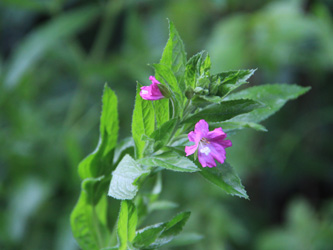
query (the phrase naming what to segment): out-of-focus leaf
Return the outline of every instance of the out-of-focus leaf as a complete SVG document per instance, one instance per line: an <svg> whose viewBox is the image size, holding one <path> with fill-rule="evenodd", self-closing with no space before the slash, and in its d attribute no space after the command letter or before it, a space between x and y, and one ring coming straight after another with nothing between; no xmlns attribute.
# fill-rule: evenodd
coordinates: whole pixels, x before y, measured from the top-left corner
<svg viewBox="0 0 333 250"><path fill-rule="evenodd" d="M227 120L241 114L250 112L251 111L262 107L262 104L252 100L246 99L239 99L241 100L225 101L217 104L213 104L205 108L194 114L185 120L184 123L195 123L202 119L206 120L208 122L218 122Z"/></svg>
<svg viewBox="0 0 333 250"><path fill-rule="evenodd" d="M107 205L106 196L102 196L99 200L97 204L95 204L94 187L96 187L96 183L100 182L102 178L88 178L82 182L82 190L78 201L71 215L71 225L73 234L79 245L82 249L87 250L98 250L104 247L107 247L109 242L110 234L107 228L107 223L106 219L107 213Z"/></svg>
<svg viewBox="0 0 333 250"><path fill-rule="evenodd" d="M2 4L14 7L18 7L24 9L38 11L46 11L49 5L47 2L43 2L34 0L27 1L23 0L2 0L1 2Z"/></svg>
<svg viewBox="0 0 333 250"><path fill-rule="evenodd" d="M154 130L155 124L154 108L151 101L145 100L140 96L140 90L141 86L139 83L137 86L137 91L135 103L135 107L133 112L132 127L132 135L134 140L135 146L136 157L140 159L143 155L143 151L145 146L145 141L141 140L143 135L150 136Z"/></svg>
<svg viewBox="0 0 333 250"><path fill-rule="evenodd" d="M301 95L305 94L306 92L310 90L310 87L302 87L297 85L285 84L271 84L265 85L252 87L231 95L226 98L229 100L236 100L246 98L248 98L265 104L265 107L260 109L254 110L249 113L240 115L230 120L230 121L235 122L250 122L257 123L268 118L276 112L289 100L295 99Z"/></svg>
<svg viewBox="0 0 333 250"><path fill-rule="evenodd" d="M92 177L97 177L103 175L107 176L111 173L112 169L112 164L113 150L116 145L118 134L119 127L118 122L117 98L114 92L105 84L104 91L102 102L102 113L100 123L100 139L97 147L94 152L89 155L80 163L79 168L79 172L81 179Z"/></svg>
<svg viewBox="0 0 333 250"><path fill-rule="evenodd" d="M136 208L134 204L130 201L122 201L118 219L117 231L118 235L119 246L118 250L127 250L128 248L128 242L132 242L135 237L136 230L136 226L138 221L138 218Z"/></svg>
<svg viewBox="0 0 333 250"><path fill-rule="evenodd" d="M114 172L112 173L112 177L109 189L108 195L116 199L125 200L130 200L134 198L138 190L138 186L135 183L136 180L143 175L147 175L150 171L143 170L130 155L125 155L118 165Z"/></svg>
<svg viewBox="0 0 333 250"><path fill-rule="evenodd" d="M200 241L204 238L202 235L195 233L181 233L181 234L175 237L173 241L168 244L168 246L173 247L185 246L186 245L194 244Z"/></svg>
<svg viewBox="0 0 333 250"><path fill-rule="evenodd" d="M148 157L140 159L139 162L140 163L147 166L156 167L158 166L167 169L175 171L184 172L193 172L200 171L200 169L189 159L183 156L180 156L178 153L174 152L166 152L161 154Z"/></svg>
<svg viewBox="0 0 333 250"><path fill-rule="evenodd" d="M136 247L146 249L155 249L164 245L171 241L177 235L181 232L190 215L190 212L183 212L173 217L169 222L161 223L147 227L136 232L136 236L132 244Z"/></svg>
<svg viewBox="0 0 333 250"><path fill-rule="evenodd" d="M88 7L84 7L80 9L65 13L62 15L55 18L28 35L18 46L9 61L9 65L7 69L4 84L8 89L12 89L17 85L24 74L31 66L35 64L45 51L51 48L62 40L74 35L85 27L97 17L99 13L97 8L93 5Z"/></svg>
<svg viewBox="0 0 333 250"><path fill-rule="evenodd" d="M217 163L217 166L212 168L207 168L209 167L202 168L202 171L200 171L200 174L209 181L221 188L228 194L233 195L239 196L239 197L248 199L248 196L245 190L243 184L242 186L241 181L236 172L227 162L224 162L224 164Z"/></svg>

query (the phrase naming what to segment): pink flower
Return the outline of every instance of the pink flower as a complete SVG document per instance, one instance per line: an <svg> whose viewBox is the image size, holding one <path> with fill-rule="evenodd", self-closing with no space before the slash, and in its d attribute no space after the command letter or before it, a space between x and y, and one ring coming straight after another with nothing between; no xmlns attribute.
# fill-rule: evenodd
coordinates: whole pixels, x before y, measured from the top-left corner
<svg viewBox="0 0 333 250"><path fill-rule="evenodd" d="M149 79L150 81L151 79L152 83L150 86L145 86L141 87L140 95L143 99L148 100L158 100L164 98L158 86L158 84L160 84L160 82L158 82L154 76L150 76Z"/></svg>
<svg viewBox="0 0 333 250"><path fill-rule="evenodd" d="M226 153L225 148L233 146L231 140L224 140L226 137L226 133L224 133L221 127L217 128L212 131L209 131L209 127L208 123L204 120L200 120L195 126L195 130L190 132L188 135L188 137L191 142L195 142L195 145L185 147L186 156L193 154L198 150L198 159L203 167L216 167L215 159L222 164L223 164L226 157Z"/></svg>

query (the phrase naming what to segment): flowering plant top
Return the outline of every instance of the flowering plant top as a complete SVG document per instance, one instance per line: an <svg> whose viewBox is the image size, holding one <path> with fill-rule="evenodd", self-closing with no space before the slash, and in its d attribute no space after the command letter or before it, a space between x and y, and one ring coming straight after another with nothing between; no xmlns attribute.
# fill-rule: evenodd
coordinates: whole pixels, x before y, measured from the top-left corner
<svg viewBox="0 0 333 250"><path fill-rule="evenodd" d="M247 88L237 92L238 87L245 85L256 70L225 71L218 74L210 74L211 61L207 52L201 52L187 59L183 43L174 26L171 22L168 40L159 63L153 65L155 74L149 78L153 83L149 86L143 86L138 83L132 120L132 136L118 142L118 131L117 96L106 84L102 100L103 106L100 124L100 139L96 149L79 164L79 174L82 180L80 197L71 215L71 224L74 237L83 250L118 249L158 249L178 235L190 216L190 212L182 212L165 222L139 229L139 223L143 221L156 206L162 187L161 179L162 170L200 174L203 178L216 185L228 194L248 199L247 194L236 171L226 160L226 148L232 145L231 141L226 139L245 128L266 131L260 122L275 113L289 100L294 99L303 94L310 89L295 85L279 84L264 85ZM118 204L116 200L121 200L118 219L114 220L110 219L110 207L116 208ZM148 178L155 181L150 193L140 191Z"/></svg>

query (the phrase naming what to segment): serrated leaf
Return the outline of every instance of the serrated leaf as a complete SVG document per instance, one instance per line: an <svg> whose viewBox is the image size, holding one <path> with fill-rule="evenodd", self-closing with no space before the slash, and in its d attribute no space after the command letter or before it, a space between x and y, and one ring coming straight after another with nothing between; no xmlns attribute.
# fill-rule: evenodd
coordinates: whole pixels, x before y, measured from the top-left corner
<svg viewBox="0 0 333 250"><path fill-rule="evenodd" d="M84 28L98 16L100 10L95 6L90 6L78 9L73 11L67 12L51 20L28 35L18 46L9 60L9 65L7 69L4 84L8 89L14 88L19 82L27 70L35 64L44 53L62 40L74 35L82 29Z"/></svg>
<svg viewBox="0 0 333 250"><path fill-rule="evenodd" d="M248 128L254 129L258 131L262 131L265 132L268 130L262 125L257 123L247 122L241 122L223 121L225 122L215 123L210 123L210 128L215 128L222 127L223 131L225 132L229 132L243 129Z"/></svg>
<svg viewBox="0 0 333 250"><path fill-rule="evenodd" d="M135 237L138 218L136 208L134 204L130 201L122 201L118 219L117 231L118 237L119 246L118 250L127 250L128 248L128 242L132 242Z"/></svg>
<svg viewBox="0 0 333 250"><path fill-rule="evenodd" d="M186 85L189 87L193 88L193 89L198 86L201 87L205 87L204 84L199 84L202 83L201 79L206 78L207 78L207 82L209 85L209 80L211 63L210 59L209 54L204 51L203 51L199 53L190 58L186 65L185 80Z"/></svg>
<svg viewBox="0 0 333 250"><path fill-rule="evenodd" d="M100 137L98 145L96 149L82 161L79 165L79 174L82 179L93 177L95 178L104 175L106 176L110 174L112 170L112 166L113 150L117 142L119 126L118 123L117 98L114 92L105 84L103 96L102 101L102 112L100 122Z"/></svg>
<svg viewBox="0 0 333 250"><path fill-rule="evenodd" d="M224 101L217 104L213 104L209 106L190 116L182 123L195 123L202 119L206 120L208 122L217 122L224 121L241 114L246 113L259 108L263 107L262 104L252 100L246 99L240 99L242 100Z"/></svg>
<svg viewBox="0 0 333 250"><path fill-rule="evenodd" d="M171 69L177 81L179 89L184 92L185 88L184 79L183 80L186 64L186 55L183 42L180 37L173 23L169 21L169 38L167 43L164 49L161 60L160 59L160 64L164 65Z"/></svg>
<svg viewBox="0 0 333 250"><path fill-rule="evenodd" d="M132 137L128 137L119 142L115 149L114 154L113 162L115 165L127 154L128 154L134 157L134 142Z"/></svg>
<svg viewBox="0 0 333 250"><path fill-rule="evenodd" d="M80 247L84 250L98 250L104 247L107 247L110 239L110 233L107 227L107 205L106 196L101 196L97 203L95 202L96 198L95 195L97 183L101 183L101 178L89 178L83 181L81 193L78 201L71 214L71 224L73 235Z"/></svg>
<svg viewBox="0 0 333 250"><path fill-rule="evenodd" d="M221 97L225 97L227 95L232 91L244 84L248 82L246 81L253 75L256 70L251 69L253 70L246 70L230 71L224 72L211 76L211 81L210 94L212 95L216 95Z"/></svg>
<svg viewBox="0 0 333 250"><path fill-rule="evenodd" d="M149 249L155 249L164 245L171 241L173 238L181 232L190 215L190 212L182 212L174 217L168 222L156 224L137 231L136 236L133 242L133 245L138 248Z"/></svg>
<svg viewBox="0 0 333 250"><path fill-rule="evenodd" d="M157 155L155 155L148 157L140 159L139 162L140 163L147 166L156 167L160 167L171 170L181 172L193 172L200 171L200 169L189 159L183 156L182 156L175 152L167 152Z"/></svg>
<svg viewBox="0 0 333 250"><path fill-rule="evenodd" d="M169 99L165 98L163 99L157 100L153 102L153 104L155 111L155 115L157 128L160 128L164 123L168 121L170 117L169 112Z"/></svg>
<svg viewBox="0 0 333 250"><path fill-rule="evenodd" d="M217 163L217 166L212 168L207 168L209 167L202 168L202 170L200 173L204 178L216 185L225 191L227 194L239 196L239 197L248 199L248 196L244 188L244 187L241 183L241 181L236 172L227 162L224 162L224 164Z"/></svg>
<svg viewBox="0 0 333 250"><path fill-rule="evenodd" d="M108 194L110 196L116 199L123 200L132 200L135 196L138 190L138 186L135 183L136 180L143 175L146 175L150 172L142 169L131 156L125 155L116 168L113 172Z"/></svg>
<svg viewBox="0 0 333 250"><path fill-rule="evenodd" d="M265 104L265 107L261 109L255 110L249 113L241 115L230 120L231 121L235 121L252 122L257 123L263 121L276 112L289 100L295 99L301 95L305 94L306 92L310 90L310 87L302 87L297 85L283 84L269 84L271 85L266 85L251 87L237 93L232 94L227 98L230 100L234 100L244 98L249 98L262 103Z"/></svg>
<svg viewBox="0 0 333 250"><path fill-rule="evenodd" d="M154 109L151 101L145 100L140 96L140 87L143 85L137 84L137 91L134 110L133 112L132 127L132 135L134 140L135 146L136 158L140 158L143 156L143 152L145 147L145 141L142 140L142 135L148 136L154 131L155 123Z"/></svg>
<svg viewBox="0 0 333 250"><path fill-rule="evenodd" d="M171 138L172 134L173 135L176 124L177 126L178 119L174 118L163 124L160 128L156 130L151 134L150 138L154 140L154 151L156 151L167 144Z"/></svg>

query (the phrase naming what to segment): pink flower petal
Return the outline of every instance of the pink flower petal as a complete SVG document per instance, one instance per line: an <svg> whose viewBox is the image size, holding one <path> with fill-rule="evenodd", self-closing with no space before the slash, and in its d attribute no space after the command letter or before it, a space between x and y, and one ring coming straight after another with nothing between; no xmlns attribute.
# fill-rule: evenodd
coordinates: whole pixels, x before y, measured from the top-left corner
<svg viewBox="0 0 333 250"><path fill-rule="evenodd" d="M208 132L207 135L207 140L211 141L212 140L223 140L226 136L226 135L222 129L221 127L219 128L217 128L212 131Z"/></svg>
<svg viewBox="0 0 333 250"><path fill-rule="evenodd" d="M159 89L157 85L160 84L155 78L156 77L150 76L150 78L149 78L152 82L153 83L149 86L145 86L141 87L140 95L143 99L148 100L158 100L164 98L164 97Z"/></svg>
<svg viewBox="0 0 333 250"><path fill-rule="evenodd" d="M195 132L197 133L201 133L203 137L207 137L206 136L209 131L209 127L208 123L204 120L203 119L201 120L197 123L196 122L195 128Z"/></svg>
<svg viewBox="0 0 333 250"><path fill-rule="evenodd" d="M186 157L187 156L194 154L197 149L198 145L196 143L195 145L189 146L185 146Z"/></svg>
<svg viewBox="0 0 333 250"><path fill-rule="evenodd" d="M188 137L191 142L195 142L195 145L185 147L186 156L193 154L198 150L198 159L203 167L216 167L216 163L215 160L222 164L223 164L226 158L226 153L225 148L233 146L231 140L225 140L226 136L227 136L225 132L221 128L217 128L212 131L209 131L209 127L208 123L204 120L200 120L195 126L195 130L190 132L188 135Z"/></svg>

